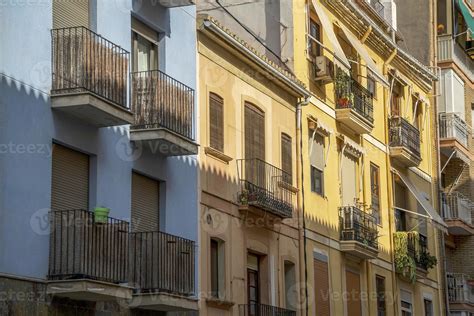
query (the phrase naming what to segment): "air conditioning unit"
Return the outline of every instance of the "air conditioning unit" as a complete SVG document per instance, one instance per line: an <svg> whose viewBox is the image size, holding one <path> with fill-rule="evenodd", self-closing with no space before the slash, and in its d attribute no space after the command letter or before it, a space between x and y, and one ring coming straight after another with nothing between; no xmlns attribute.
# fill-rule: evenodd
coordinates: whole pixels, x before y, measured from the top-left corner
<svg viewBox="0 0 474 316"><path fill-rule="evenodd" d="M321 81L324 83L333 81L334 75L334 63L328 57L324 56L317 56L314 60L313 64L314 70L314 80L319 82Z"/></svg>

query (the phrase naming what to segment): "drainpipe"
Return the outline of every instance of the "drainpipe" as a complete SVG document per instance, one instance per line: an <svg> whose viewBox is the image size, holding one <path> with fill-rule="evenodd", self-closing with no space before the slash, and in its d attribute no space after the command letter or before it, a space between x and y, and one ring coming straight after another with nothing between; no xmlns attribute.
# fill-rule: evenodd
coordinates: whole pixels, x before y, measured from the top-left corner
<svg viewBox="0 0 474 316"><path fill-rule="evenodd" d="M300 282L304 287L305 313L301 315L308 315L309 306L307 282L308 278L307 263L306 238L306 225L305 216L304 193L304 177L303 148L302 125L302 107L307 106L310 102L310 96L306 96L304 100L297 103L296 108L296 138L297 144L296 148L297 152L297 157L299 157L300 163L296 165L297 182L301 189L297 195L297 208L299 212L298 217L299 247L300 257L304 259L302 263L300 259Z"/></svg>

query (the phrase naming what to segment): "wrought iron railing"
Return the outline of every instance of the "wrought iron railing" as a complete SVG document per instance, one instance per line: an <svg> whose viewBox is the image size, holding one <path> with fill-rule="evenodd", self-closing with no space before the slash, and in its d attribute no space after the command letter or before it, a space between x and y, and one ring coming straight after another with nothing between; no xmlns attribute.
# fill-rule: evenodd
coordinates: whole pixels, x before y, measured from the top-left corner
<svg viewBox="0 0 474 316"><path fill-rule="evenodd" d="M192 140L194 139L193 131L194 111L194 90L173 78L158 70L135 72L131 74L132 88L131 102L132 110L135 115L135 122L131 129L165 128L185 137Z"/></svg>
<svg viewBox="0 0 474 316"><path fill-rule="evenodd" d="M105 223L96 223L94 219L94 213L83 210L65 210L63 211L53 211L49 213L51 227L49 257L49 267L48 278L53 280L76 279L91 279L114 283L127 282L128 239L129 227L128 222L108 217Z"/></svg>
<svg viewBox="0 0 474 316"><path fill-rule="evenodd" d="M445 219L459 219L470 225L472 224L472 216L474 208L474 203L469 199L460 193L458 192L446 193L442 192L442 198L443 214Z"/></svg>
<svg viewBox="0 0 474 316"><path fill-rule="evenodd" d="M349 108L353 110L371 123L373 123L373 96L370 91L369 91L342 70L340 68L336 68L335 90L336 102L336 109L344 109Z"/></svg>
<svg viewBox="0 0 474 316"><path fill-rule="evenodd" d="M468 138L470 133L469 129L467 125L458 113L448 113L444 112L439 114L439 122L440 138L454 138L466 147L468 146Z"/></svg>
<svg viewBox="0 0 474 316"><path fill-rule="evenodd" d="M378 244L377 237L378 232L377 227L377 222L375 217L365 212L354 206L339 207L339 217L341 236L341 241L356 241L374 249L378 249Z"/></svg>
<svg viewBox="0 0 474 316"><path fill-rule="evenodd" d="M260 159L241 159L237 161L238 174L240 186L240 191L238 197L238 202L242 205L253 205L269 211L274 214L283 218L291 218L293 210L293 193L290 188L292 187L291 182L291 175L280 169Z"/></svg>
<svg viewBox="0 0 474 316"><path fill-rule="evenodd" d="M243 304L239 306L239 315L242 316L296 316L296 311L291 310L263 304Z"/></svg>
<svg viewBox="0 0 474 316"><path fill-rule="evenodd" d="M404 147L410 151L414 156L421 158L420 151L420 134L419 130L405 119L397 116L398 117L392 117L389 122L390 130L389 147Z"/></svg>
<svg viewBox="0 0 474 316"><path fill-rule="evenodd" d="M88 92L93 93L122 107L127 107L127 86L129 54L126 50L84 27L72 27L52 30L52 95L70 94Z"/></svg>
<svg viewBox="0 0 474 316"><path fill-rule="evenodd" d="M163 292L189 296L195 294L195 245L193 241L158 231L150 232L134 232L130 234L130 283L140 292Z"/></svg>
<svg viewBox="0 0 474 316"><path fill-rule="evenodd" d="M474 282L472 278L465 274L457 273L447 273L447 278L448 296L449 302L454 303L469 303L474 304Z"/></svg>
<svg viewBox="0 0 474 316"><path fill-rule="evenodd" d="M407 251L410 257L413 258L416 264L417 268L427 271L428 269L428 264L423 258L427 256L428 250L427 237L418 233L418 237L416 239L413 235L409 235L408 238ZM418 245L415 244L418 243Z"/></svg>

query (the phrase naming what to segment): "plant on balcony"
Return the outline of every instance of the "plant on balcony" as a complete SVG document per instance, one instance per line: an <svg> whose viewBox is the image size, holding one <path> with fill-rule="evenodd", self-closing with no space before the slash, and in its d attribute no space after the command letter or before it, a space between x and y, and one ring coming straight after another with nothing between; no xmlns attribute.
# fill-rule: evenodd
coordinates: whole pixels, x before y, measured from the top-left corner
<svg viewBox="0 0 474 316"><path fill-rule="evenodd" d="M354 102L354 93L352 92L351 79L344 71L338 70L336 76L336 81L335 79L336 84L337 98L337 104L338 108L350 108Z"/></svg>
<svg viewBox="0 0 474 316"><path fill-rule="evenodd" d="M109 208L103 207L95 207L94 210L94 222L98 224L103 224L107 223L108 217L110 210Z"/></svg>
<svg viewBox="0 0 474 316"><path fill-rule="evenodd" d="M428 270L433 268L436 266L437 262L437 258L429 253L430 252L421 252L421 254L419 256L419 263Z"/></svg>
<svg viewBox="0 0 474 316"><path fill-rule="evenodd" d="M416 262L414 257L410 255L409 250L409 246L410 240L414 240L413 244L415 248L413 253L418 254L419 252L419 237L418 232L394 232L394 242L395 266L396 272L400 274L405 278L409 279L413 284L416 280Z"/></svg>

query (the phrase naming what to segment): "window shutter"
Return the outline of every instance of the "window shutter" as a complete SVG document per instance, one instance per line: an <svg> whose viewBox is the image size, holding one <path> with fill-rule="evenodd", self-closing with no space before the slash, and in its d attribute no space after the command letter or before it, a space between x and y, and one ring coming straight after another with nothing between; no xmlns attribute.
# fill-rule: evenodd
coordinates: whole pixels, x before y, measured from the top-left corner
<svg viewBox="0 0 474 316"><path fill-rule="evenodd" d="M311 155L310 158L310 164L318 169L322 171L324 170L325 161L324 160L324 137L316 132L315 136L313 141L312 137L312 133L311 132L309 143L310 149L311 147L311 141L313 142Z"/></svg>
<svg viewBox="0 0 474 316"><path fill-rule="evenodd" d="M209 101L210 107L210 140L210 147L211 147L222 152L224 151L224 125L223 120L224 122L223 107L223 99L219 96L213 93L210 93Z"/></svg>
<svg viewBox="0 0 474 316"><path fill-rule="evenodd" d="M76 0L72 1L58 0L53 0L52 8L53 16L53 28L65 28L70 27L83 26L89 29L89 0Z"/></svg>
<svg viewBox="0 0 474 316"><path fill-rule="evenodd" d="M249 103L245 103L245 158L248 159L259 158L257 159L265 160L265 130L264 113L259 109L255 106Z"/></svg>
<svg viewBox="0 0 474 316"><path fill-rule="evenodd" d="M159 230L159 185L158 181L149 178L132 172L132 201L131 205L132 231L136 232L157 231Z"/></svg>
<svg viewBox="0 0 474 316"><path fill-rule="evenodd" d="M289 179L283 179L287 182L291 184L292 182L292 140L290 136L286 134L282 134L281 137L281 152L282 156L281 161L282 159L281 166L283 171L288 174Z"/></svg>
<svg viewBox="0 0 474 316"><path fill-rule="evenodd" d="M348 293L346 302L347 306L347 310L350 311L350 316L362 316L361 308L360 287L360 275L356 273L346 270L346 292Z"/></svg>
<svg viewBox="0 0 474 316"><path fill-rule="evenodd" d="M89 190L89 156L53 143L52 172L51 210L68 210L79 209L88 210Z"/></svg>
<svg viewBox="0 0 474 316"><path fill-rule="evenodd" d="M319 260L318 258L314 258L313 266L314 270L314 278L315 300L315 307L317 316L330 316L330 303L329 299L330 295L329 290L329 272L327 260Z"/></svg>
<svg viewBox="0 0 474 316"><path fill-rule="evenodd" d="M355 198L357 197L356 166L356 162L355 158L348 154L344 152L342 159L342 180L343 206L355 206Z"/></svg>

